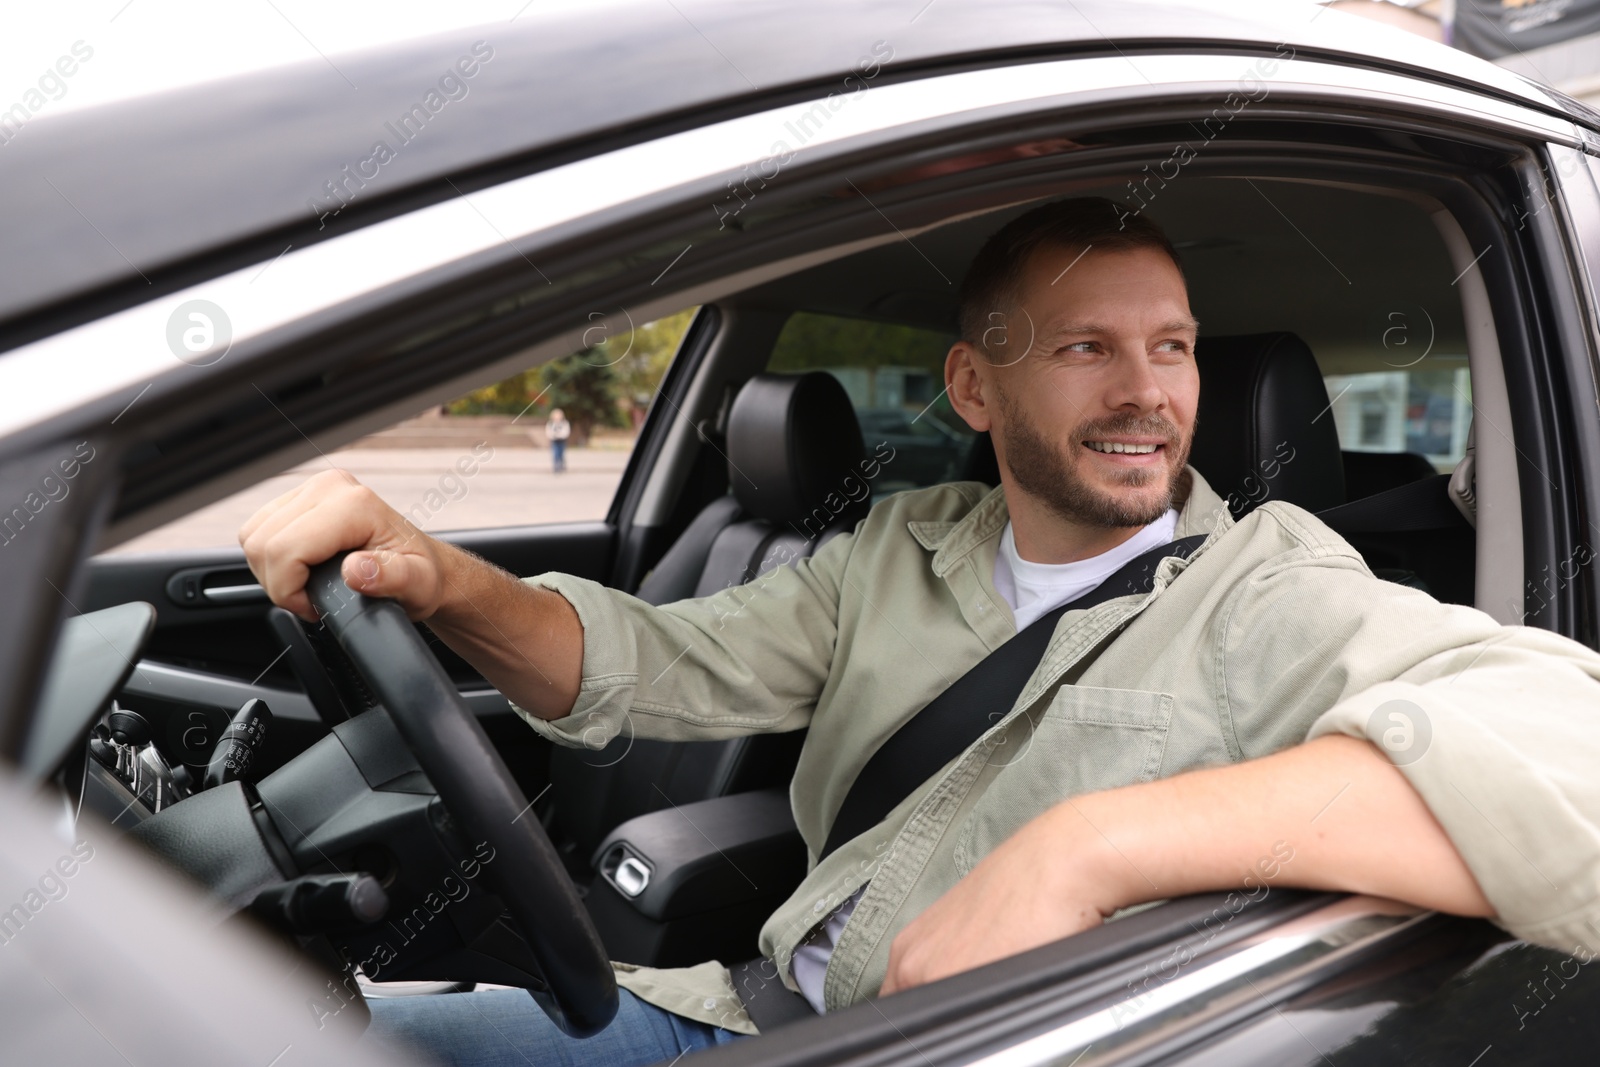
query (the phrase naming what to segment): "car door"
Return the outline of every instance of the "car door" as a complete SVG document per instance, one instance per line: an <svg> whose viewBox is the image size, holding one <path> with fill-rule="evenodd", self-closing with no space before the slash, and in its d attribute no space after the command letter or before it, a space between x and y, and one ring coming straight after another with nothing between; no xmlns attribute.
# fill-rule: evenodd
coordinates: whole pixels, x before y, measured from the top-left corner
<svg viewBox="0 0 1600 1067"><path fill-rule="evenodd" d="M177 498L169 483L182 472L209 470L202 450L226 459L227 434L213 427L235 413L261 430L250 437L251 449L284 449L331 427L346 432L369 400L362 389L391 404L410 374L428 390L438 385L438 353L415 339L418 318L440 331L450 326L449 354L471 353L481 366L559 334L569 339L583 329L582 308L610 296L650 306L653 288L665 277L704 300L748 286L782 257L826 253L827 241L904 240L904 231L945 219L959 200L991 179L983 205L1060 190L1062 175L1042 172L1039 151L978 155L977 148L992 149L998 122L1011 123L1004 136L1015 138L1054 133L1044 153L1068 154L1087 147L1107 173L1133 174L1134 149L1150 149L1166 139L1139 126L1150 113L1149 98L1199 119L1250 65L1241 56L1176 56L1149 68L1164 80L1159 88L1142 71L1138 80L1113 56L1070 62L1072 70L1017 67L952 75L960 84L886 86L824 127L811 146L820 150L786 173L795 184L762 189L736 227L713 226L725 179L769 161L770 137L790 112L753 116L740 128L689 132L673 158L694 157L696 170L654 171L663 161L646 151L624 160L592 160L511 182L505 188L474 195L484 206L445 205L470 222L469 208L492 214L508 233L538 235L542 262L584 267L582 297L492 301L529 288L514 277L533 244L427 247L388 273L343 256L356 245L335 240L285 259L281 271L291 274L342 267L359 276L342 291L355 294L332 315L319 303L289 318L278 308L240 307L249 317L239 360L200 380L165 381L167 419L194 430L191 439L170 441L167 450L138 452L134 446L159 439L160 428L138 423L122 461L132 490L123 503L127 515L164 493ZM974 1039L996 1052L1048 1029L1053 1019L1039 1001L1052 997L1069 1022L1091 1007L1087 994L1117 995L1130 975L1114 968L1148 951L1159 964L1190 922L1203 922L1204 916L1183 911L1176 925L1171 911L1143 924L1107 926L1104 936L1074 943L1071 968L1038 970L1040 956L929 990L918 999L871 1005L821 1021L809 1033L828 1027L835 1056L895 1045L909 1062L920 1061L937 1028L970 1026L966 1046L935 1049L941 1060L970 1059ZM1296 71L1300 81L1283 89L1278 121L1330 115L1348 123L1377 102L1343 86L1347 72L1309 61ZM81 428L97 433L122 405L136 401L142 371L152 364L141 349L132 352L114 380L105 381L105 402L59 419L51 431L63 436ZM713 376L662 394L679 413L663 417L665 441L705 438L704 426L726 384ZM1521 121L1500 103L1460 99L1452 88L1423 108L1430 122L1443 122L1462 102L1479 104L1478 120L1502 130ZM632 161L639 187L614 200L584 199L601 165L617 167ZM405 334L384 321L417 292L399 266L428 275L428 292L438 303L409 315ZM92 336L65 339L49 351L66 371L90 366ZM946 166L906 171L906 156L930 148L924 137L935 127L950 129L936 147ZM305 384L311 367L343 381L354 398L331 395ZM1012 992L1032 991L1040 999L1009 1006L983 994L982 981ZM1063 92L1069 104L1120 102L1127 110L1114 120L1101 111L1061 109ZM781 1062L781 1042L726 1055ZM619 561L626 555L631 527L619 521L613 544ZM207 293L226 298L249 283L224 280ZM1386 75L1365 71L1350 78L1399 89ZM795 1062L820 1054L824 1042L804 1050L789 1049ZM1255 166L1274 165L1264 153L1250 158L1248 143L1240 154ZM1086 128L1069 130L1077 140L1059 139L1068 118ZM474 300L489 308L476 317L461 310ZM845 163L860 167L852 184L842 180ZM1555 512L1544 509L1531 521L1548 526ZM156 322L166 318L174 300L152 311ZM550 206L586 203L590 213L580 218L578 210ZM993 981L1001 972L1014 974L1009 986ZM264 410L252 389L280 411ZM1224 146L1208 148L1221 166ZM1559 125L1546 114L1526 121ZM359 348L348 338L362 326ZM671 501L656 501L659 517ZM497 328L491 346L481 339ZM965 175L953 187L949 174ZM1275 911L1273 922L1292 917ZM1021 1008L1041 1014L1018 1017ZM393 220L402 229L414 220ZM1387 922L1377 932L1399 928Z"/></svg>

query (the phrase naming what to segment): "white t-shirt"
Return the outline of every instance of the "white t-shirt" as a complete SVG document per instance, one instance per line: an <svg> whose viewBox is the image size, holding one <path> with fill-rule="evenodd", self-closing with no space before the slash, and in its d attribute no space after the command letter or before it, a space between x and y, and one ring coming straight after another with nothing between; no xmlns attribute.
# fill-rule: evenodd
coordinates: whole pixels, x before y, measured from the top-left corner
<svg viewBox="0 0 1600 1067"><path fill-rule="evenodd" d="M996 590L1012 609L1019 632L1050 611L1090 591L1138 556L1172 542L1179 515L1171 508L1163 516L1120 545L1100 555L1066 564L1039 564L1022 559L1017 553L1011 522L1004 528L996 558L993 580ZM823 1013L823 987L826 969L833 950L864 890L865 886L843 903L810 938L796 949L792 971L802 994L819 1014Z"/></svg>
<svg viewBox="0 0 1600 1067"><path fill-rule="evenodd" d="M1164 515L1115 548L1096 556L1065 564L1042 564L1024 560L1017 553L1012 525L1009 521L1003 531L995 563L993 579L996 590L1011 606L1019 632L1050 611L1094 589L1125 565L1145 553L1170 543L1176 527L1179 512L1170 508Z"/></svg>

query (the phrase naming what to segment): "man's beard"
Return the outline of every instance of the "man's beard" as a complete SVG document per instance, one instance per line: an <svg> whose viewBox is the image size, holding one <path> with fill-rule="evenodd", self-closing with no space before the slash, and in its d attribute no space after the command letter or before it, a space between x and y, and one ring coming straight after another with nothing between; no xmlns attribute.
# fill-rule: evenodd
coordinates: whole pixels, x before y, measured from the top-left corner
<svg viewBox="0 0 1600 1067"><path fill-rule="evenodd" d="M1100 491L1078 475L1076 465L1068 460L1057 441L1039 432L1001 388L998 392L1003 419L1001 434L1006 462L1018 487L1032 495L1060 517L1084 525L1108 528L1142 527L1156 521L1172 507L1190 447L1170 420L1154 415L1142 418L1129 415L1115 415L1080 426L1066 446L1074 451L1084 447L1084 442L1115 436L1160 436L1166 439L1163 454L1173 458L1161 468L1131 468L1114 475L1117 483L1132 488L1150 485L1164 478L1166 490L1153 499L1133 499Z"/></svg>

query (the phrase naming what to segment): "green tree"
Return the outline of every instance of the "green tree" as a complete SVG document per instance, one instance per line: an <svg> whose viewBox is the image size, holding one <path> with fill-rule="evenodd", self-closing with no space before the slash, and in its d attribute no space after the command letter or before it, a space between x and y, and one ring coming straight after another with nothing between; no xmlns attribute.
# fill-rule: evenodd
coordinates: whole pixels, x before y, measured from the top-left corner
<svg viewBox="0 0 1600 1067"><path fill-rule="evenodd" d="M923 369L942 381L945 357L955 337L948 333L903 325L808 312L797 312L788 319L776 342L768 368L773 371L796 372L814 369L832 369L842 366L899 366Z"/></svg>
<svg viewBox="0 0 1600 1067"><path fill-rule="evenodd" d="M628 426L630 411L635 425L648 409L697 309L690 308L601 341L592 347L477 390L444 405L448 415L500 414L529 415L535 420L544 418L552 407L561 407L573 424L573 444L582 444L597 426Z"/></svg>
<svg viewBox="0 0 1600 1067"><path fill-rule="evenodd" d="M537 370L519 373L494 384L474 391L446 404L445 411L447 415L518 414L529 408L539 390Z"/></svg>
<svg viewBox="0 0 1600 1067"><path fill-rule="evenodd" d="M621 394L640 418L647 411L697 309L691 308L645 324L623 335L608 339L596 347L603 359L613 363L618 374Z"/></svg>
<svg viewBox="0 0 1600 1067"><path fill-rule="evenodd" d="M546 363L538 370L542 408L547 412L554 408L561 408L572 425L572 442L576 447L586 444L596 426L626 426L627 422L618 404L619 377L613 365L604 362L597 347Z"/></svg>

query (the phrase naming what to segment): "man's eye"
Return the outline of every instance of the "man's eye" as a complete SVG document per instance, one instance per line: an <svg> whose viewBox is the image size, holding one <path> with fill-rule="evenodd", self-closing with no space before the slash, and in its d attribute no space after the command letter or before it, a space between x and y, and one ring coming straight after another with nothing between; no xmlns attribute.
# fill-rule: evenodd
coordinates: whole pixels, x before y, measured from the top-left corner
<svg viewBox="0 0 1600 1067"><path fill-rule="evenodd" d="M1090 353L1095 351L1095 342L1078 342L1065 345L1063 351Z"/></svg>
<svg viewBox="0 0 1600 1067"><path fill-rule="evenodd" d="M1157 347L1157 351L1178 352L1182 352L1187 350L1187 346L1182 341L1172 340L1160 342Z"/></svg>

